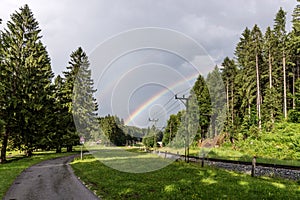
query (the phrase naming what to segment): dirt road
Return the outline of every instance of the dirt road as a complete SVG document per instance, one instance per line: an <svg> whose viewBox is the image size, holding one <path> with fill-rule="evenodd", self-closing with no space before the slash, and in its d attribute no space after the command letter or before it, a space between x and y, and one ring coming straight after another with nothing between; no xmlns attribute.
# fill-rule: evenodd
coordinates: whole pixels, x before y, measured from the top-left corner
<svg viewBox="0 0 300 200"><path fill-rule="evenodd" d="M77 179L68 163L74 159L75 155L71 156L65 157L44 161L29 168L22 172L20 176L16 179L6 194L3 200L95 200L99 199L90 191Z"/></svg>

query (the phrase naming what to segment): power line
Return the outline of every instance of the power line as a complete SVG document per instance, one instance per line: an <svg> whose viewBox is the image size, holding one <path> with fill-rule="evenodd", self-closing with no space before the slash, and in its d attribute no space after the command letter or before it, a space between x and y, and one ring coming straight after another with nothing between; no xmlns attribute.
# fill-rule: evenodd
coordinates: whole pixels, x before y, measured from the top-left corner
<svg viewBox="0 0 300 200"><path fill-rule="evenodd" d="M186 115L186 134L187 136L185 140L185 161L188 162L189 162L189 138L188 123L188 119L189 119ZM186 113L188 113L189 101L189 97L185 97L184 94L182 97L178 97L176 93L175 98L177 100L179 100L185 105L186 109Z"/></svg>
<svg viewBox="0 0 300 200"><path fill-rule="evenodd" d="M191 87L187 88L176 93L179 94L185 92L191 89Z"/></svg>
<svg viewBox="0 0 300 200"><path fill-rule="evenodd" d="M163 114L164 112L165 111L166 111L172 107L172 106L178 102L174 101L171 105L170 103L166 108L162 107L165 108L161 110L154 114L153 117L159 116Z"/></svg>

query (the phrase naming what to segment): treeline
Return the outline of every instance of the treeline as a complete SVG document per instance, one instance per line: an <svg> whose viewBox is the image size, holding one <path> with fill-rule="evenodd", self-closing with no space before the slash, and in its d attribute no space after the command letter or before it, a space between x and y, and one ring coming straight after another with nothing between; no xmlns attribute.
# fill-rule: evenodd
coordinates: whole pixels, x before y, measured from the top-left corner
<svg viewBox="0 0 300 200"><path fill-rule="evenodd" d="M134 145L138 142L141 142L143 137L147 134L148 130L146 129L136 127L132 126L128 126L124 124L124 120L116 116L112 116L108 115L107 116L98 118L100 126L99 129L101 130L99 131L92 132L92 134L91 138L95 141L99 141L103 144L108 145L125 146L130 145Z"/></svg>
<svg viewBox="0 0 300 200"><path fill-rule="evenodd" d="M224 119L225 123L222 129L214 128L219 132L227 132L232 142L238 138L246 138L252 135L257 136L261 130L271 131L275 122L286 121L300 123L300 34L300 5L298 4L295 8L292 14L292 29L289 33L286 29L286 13L281 7L274 18L274 23L272 27L267 27L266 31L263 33L257 24L250 29L246 27L242 34L234 52L235 56L233 59L226 57L220 67L216 67L205 79L200 75L193 88L192 92L196 93L199 103L200 116L198 133L195 139L197 141L202 138L215 135L212 130L214 126L212 122L217 121L214 117L212 109L213 102L209 102L210 97L212 97L208 82L212 81L212 75L219 73L222 77L225 94L223 100L225 101L224 108L226 115ZM181 117L177 115L171 115L168 121L164 134L163 143L167 145L176 134L178 125ZM206 113L210 113L210 116L204 115ZM219 90L218 85L214 89Z"/></svg>
<svg viewBox="0 0 300 200"><path fill-rule="evenodd" d="M55 149L59 153L62 147L67 147L67 151L72 151L72 146L79 144L79 134L88 137L87 131L93 131L92 120L96 116L97 106L96 100L93 96L94 92L88 58L81 47L72 52L68 66L61 76L54 77L51 67L50 58L45 46L41 40L42 36L37 22L28 6L28 4L13 13L7 24L7 28L1 31L0 40L0 131L1 153L0 162L6 162L6 148L24 150L29 157L35 149ZM73 91L75 83L77 85L77 89ZM72 95L76 96L75 100ZM75 120L77 123L75 127Z"/></svg>

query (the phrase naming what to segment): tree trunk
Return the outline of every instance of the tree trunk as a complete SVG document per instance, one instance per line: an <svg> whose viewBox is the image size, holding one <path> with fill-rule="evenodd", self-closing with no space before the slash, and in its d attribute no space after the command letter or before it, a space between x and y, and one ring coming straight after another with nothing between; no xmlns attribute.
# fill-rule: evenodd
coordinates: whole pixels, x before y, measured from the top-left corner
<svg viewBox="0 0 300 200"><path fill-rule="evenodd" d="M61 153L62 151L61 150L61 146L59 144L56 148L56 153Z"/></svg>
<svg viewBox="0 0 300 200"><path fill-rule="evenodd" d="M8 133L6 132L5 131L2 142L1 154L0 159L0 163L5 163L6 161L6 152L8 141Z"/></svg>
<svg viewBox="0 0 300 200"><path fill-rule="evenodd" d="M33 156L32 155L32 150L30 149L29 148L26 152L26 156L29 157Z"/></svg>
<svg viewBox="0 0 300 200"><path fill-rule="evenodd" d="M295 108L295 69L293 66L293 70L292 85L292 92L293 96L292 101L292 106L294 110Z"/></svg>
<svg viewBox="0 0 300 200"><path fill-rule="evenodd" d="M287 119L287 101L286 86L286 60L285 53L283 50L283 99L284 97L283 108L284 118Z"/></svg>
<svg viewBox="0 0 300 200"><path fill-rule="evenodd" d="M260 93L260 89L259 74L258 56L256 53L256 71L257 87L257 106L258 122L258 127L260 131L261 129L261 106Z"/></svg>
<svg viewBox="0 0 300 200"><path fill-rule="evenodd" d="M72 152L72 145L68 145L67 148L67 152Z"/></svg>
<svg viewBox="0 0 300 200"><path fill-rule="evenodd" d="M270 93L270 97L268 98L272 98L273 93L272 90L273 85L272 84L272 59L271 54L269 49L268 61L269 65L269 83ZM270 114L270 116L272 124L273 124L275 120L274 119L274 112L273 107L271 107Z"/></svg>
<svg viewBox="0 0 300 200"><path fill-rule="evenodd" d="M268 57L269 69L269 87L271 90L272 86L272 67L271 54L269 50L269 57L268 55L269 59Z"/></svg>
<svg viewBox="0 0 300 200"><path fill-rule="evenodd" d="M234 119L234 83L232 80L231 89L231 99L232 97L231 101L232 99L232 103L231 110L232 108L231 113L232 125L233 127Z"/></svg>
<svg viewBox="0 0 300 200"><path fill-rule="evenodd" d="M228 83L228 79L227 77L226 86L226 100L227 106L226 104L227 108L227 112L229 115L229 94Z"/></svg>

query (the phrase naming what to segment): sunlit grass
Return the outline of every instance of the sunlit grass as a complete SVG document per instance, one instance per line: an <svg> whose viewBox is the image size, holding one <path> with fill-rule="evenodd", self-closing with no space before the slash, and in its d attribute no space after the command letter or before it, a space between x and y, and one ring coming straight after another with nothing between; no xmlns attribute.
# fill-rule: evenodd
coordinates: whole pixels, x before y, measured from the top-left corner
<svg viewBox="0 0 300 200"><path fill-rule="evenodd" d="M91 156L85 156L83 160L76 160L71 164L76 173L86 184L91 190L96 191L97 195L104 199L196 199L300 199L300 187L298 182L279 179L260 177L252 177L248 175L235 172L208 167L201 168L198 164L179 162L174 162L166 167L156 171L145 173L126 173L108 167L98 160Z"/></svg>

